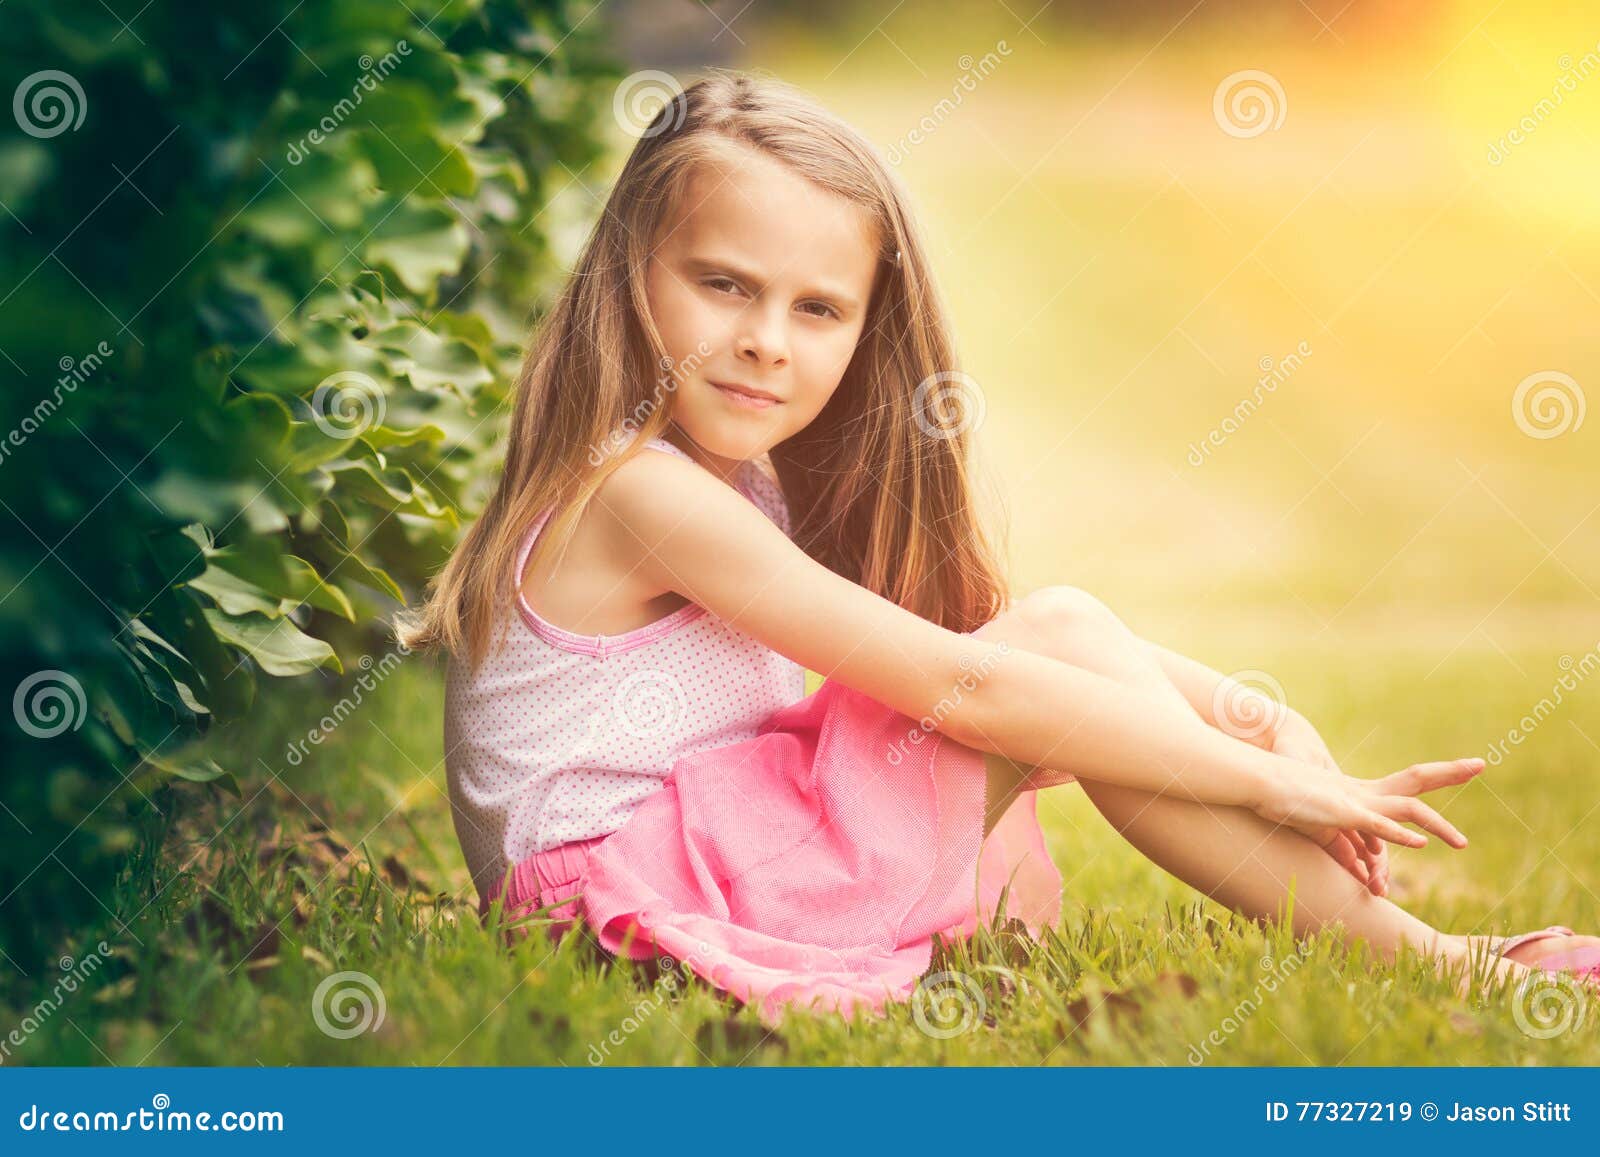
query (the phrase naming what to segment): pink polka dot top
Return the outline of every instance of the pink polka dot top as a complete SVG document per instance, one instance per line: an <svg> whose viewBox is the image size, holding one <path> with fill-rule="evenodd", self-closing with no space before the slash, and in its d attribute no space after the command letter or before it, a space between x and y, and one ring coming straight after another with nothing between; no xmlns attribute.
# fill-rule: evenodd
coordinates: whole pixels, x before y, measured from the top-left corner
<svg viewBox="0 0 1600 1157"><path fill-rule="evenodd" d="M616 831L643 800L659 790L676 760L684 755L751 739L769 714L805 697L805 669L693 603L647 625L618 635L582 635L554 625L533 610L514 581L514 615L503 645L473 670L452 660L447 666L444 723L447 779L456 833L480 897L513 866L538 851ZM781 489L755 461L746 461L735 481L738 489L787 534L792 531ZM548 511L530 526L519 551L514 576L519 580ZM652 438L645 446L689 458L665 439Z"/></svg>

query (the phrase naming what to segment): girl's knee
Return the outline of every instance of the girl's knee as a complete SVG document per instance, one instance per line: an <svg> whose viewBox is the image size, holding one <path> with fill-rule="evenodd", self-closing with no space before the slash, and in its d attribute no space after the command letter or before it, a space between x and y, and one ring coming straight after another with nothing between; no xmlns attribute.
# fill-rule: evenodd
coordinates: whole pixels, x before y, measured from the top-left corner
<svg viewBox="0 0 1600 1157"><path fill-rule="evenodd" d="M1064 585L1055 585L1037 589L1023 598L1017 606L1018 613L1032 629L1049 639L1066 639L1091 633L1103 640L1107 633L1132 635L1125 624L1102 600L1082 588Z"/></svg>

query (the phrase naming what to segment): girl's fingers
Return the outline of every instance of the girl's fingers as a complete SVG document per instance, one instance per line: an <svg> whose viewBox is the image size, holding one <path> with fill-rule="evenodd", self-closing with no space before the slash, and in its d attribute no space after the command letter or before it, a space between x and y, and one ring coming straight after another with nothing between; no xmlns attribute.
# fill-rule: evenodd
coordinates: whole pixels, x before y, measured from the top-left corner
<svg viewBox="0 0 1600 1157"><path fill-rule="evenodd" d="M1358 825L1362 830L1371 832L1383 840L1403 846L1417 848L1426 846L1428 842L1427 837L1421 833L1411 831L1380 812L1372 811L1364 813L1363 821Z"/></svg>
<svg viewBox="0 0 1600 1157"><path fill-rule="evenodd" d="M1361 839L1349 833L1341 833L1346 860L1341 863L1351 875L1365 887L1371 888L1372 878L1371 870L1367 861Z"/></svg>
<svg viewBox="0 0 1600 1157"><path fill-rule="evenodd" d="M1370 849L1367 835L1363 833L1353 833L1352 838L1354 844L1360 851L1365 880L1370 890L1376 892L1378 881L1378 868L1377 859Z"/></svg>
<svg viewBox="0 0 1600 1157"><path fill-rule="evenodd" d="M1375 888L1375 894L1381 896L1386 894L1388 885L1388 865L1385 847L1381 841L1371 834L1363 833L1362 837L1368 850L1371 875Z"/></svg>
<svg viewBox="0 0 1600 1157"><path fill-rule="evenodd" d="M1354 846L1344 832L1339 832L1323 847L1339 866L1365 883L1366 874L1361 868L1361 861Z"/></svg>
<svg viewBox="0 0 1600 1157"><path fill-rule="evenodd" d="M1466 782L1485 769L1484 759L1477 757L1419 763L1379 780L1385 794L1419 795L1425 792Z"/></svg>
<svg viewBox="0 0 1600 1157"><path fill-rule="evenodd" d="M1407 796L1389 797L1393 809L1388 814L1413 823L1439 836L1452 846L1459 848L1467 846L1467 839L1459 830L1429 805L1417 799Z"/></svg>
<svg viewBox="0 0 1600 1157"><path fill-rule="evenodd" d="M1356 831L1347 831L1342 833L1349 847L1355 868L1359 869L1356 877L1364 883L1369 882L1371 877L1371 868L1370 857L1366 848L1364 834Z"/></svg>

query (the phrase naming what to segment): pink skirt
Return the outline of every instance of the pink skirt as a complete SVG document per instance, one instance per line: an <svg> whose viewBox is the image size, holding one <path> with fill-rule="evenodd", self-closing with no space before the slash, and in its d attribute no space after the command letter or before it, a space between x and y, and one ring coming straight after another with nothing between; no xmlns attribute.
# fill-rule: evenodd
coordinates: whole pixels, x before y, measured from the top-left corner
<svg viewBox="0 0 1600 1157"><path fill-rule="evenodd" d="M983 830L986 784L982 755L831 679L807 697L772 714L752 740L683 757L672 768L661 789L644 801L617 832L532 854L481 900L483 910L504 890L508 915L552 905L556 937L582 919L608 952L637 959L670 956L777 1024L788 1005L845 1013L859 1006L881 1013L888 1002L909 999L931 961L934 934L961 939L992 920L1007 887L1005 916L1020 919L1034 935L1059 919L1062 880L1045 847L1032 791L1022 792L985 840Z"/></svg>

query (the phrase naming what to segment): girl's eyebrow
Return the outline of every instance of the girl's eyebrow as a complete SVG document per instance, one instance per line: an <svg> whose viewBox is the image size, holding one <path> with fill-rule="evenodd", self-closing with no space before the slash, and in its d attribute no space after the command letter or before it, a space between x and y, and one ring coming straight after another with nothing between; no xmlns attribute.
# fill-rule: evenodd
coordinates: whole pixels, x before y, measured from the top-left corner
<svg viewBox="0 0 1600 1157"><path fill-rule="evenodd" d="M757 285L763 284L763 279L752 270L740 265L737 261L713 256L690 256L686 262L695 273L726 273L746 282ZM859 304L851 294L825 284L819 284L804 293L805 297L823 299L843 312L849 312L857 308Z"/></svg>

